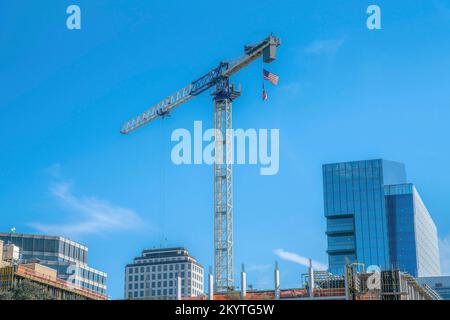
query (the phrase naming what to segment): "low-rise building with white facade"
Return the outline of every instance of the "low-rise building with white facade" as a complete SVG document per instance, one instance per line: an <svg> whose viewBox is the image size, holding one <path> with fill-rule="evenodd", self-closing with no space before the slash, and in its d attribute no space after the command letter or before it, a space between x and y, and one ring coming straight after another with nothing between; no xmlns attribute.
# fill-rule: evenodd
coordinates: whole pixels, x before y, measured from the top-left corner
<svg viewBox="0 0 450 320"><path fill-rule="evenodd" d="M190 256L186 248L180 247L173 248L149 249L143 250L141 256L134 258L134 262L125 266L125 282L124 295L126 299L177 299L178 277L180 277L181 283L181 297L196 297L204 294L204 268L194 257Z"/></svg>

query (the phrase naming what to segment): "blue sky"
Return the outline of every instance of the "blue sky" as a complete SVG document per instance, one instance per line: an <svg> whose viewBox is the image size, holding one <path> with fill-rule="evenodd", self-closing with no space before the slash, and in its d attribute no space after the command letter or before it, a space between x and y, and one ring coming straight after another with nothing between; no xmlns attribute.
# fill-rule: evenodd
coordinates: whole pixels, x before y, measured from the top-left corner
<svg viewBox="0 0 450 320"><path fill-rule="evenodd" d="M261 102L261 63L256 63L235 76L232 80L243 85L243 94L234 105L233 123L236 128L280 128L280 172L274 176L261 176L257 166L234 166L235 265L246 263L250 283L259 288L271 287L274 260L280 261L282 287L298 287L301 273L305 271L301 257L310 257L319 263L326 263L325 221L323 215L321 165L329 162L381 158L405 162L409 181L415 183L438 227L444 271L450 273L450 224L448 203L450 114L450 1L436 0L405 1L254 1L227 1L227 8L214 1L105 1L21 1L5 0L0 6L0 231L16 227L18 232L46 232L71 238L90 246L89 261L92 266L109 273L109 295L119 299L123 294L123 267L145 248L163 244L187 246L205 267L213 263L213 170L208 165L174 166L170 159L170 133L177 128L192 129L194 120L202 120L205 128L213 126L213 107L210 95L206 93L178 108L169 120L154 122L128 137L118 134L122 123L211 69L221 60L239 57L246 43L259 41L272 32L282 39L278 60L267 68L280 75L280 86L268 87L269 101ZM382 9L382 30L371 31L366 28L366 7L374 2ZM82 30L69 31L66 27L66 8L71 4L80 5L82 13Z"/></svg>

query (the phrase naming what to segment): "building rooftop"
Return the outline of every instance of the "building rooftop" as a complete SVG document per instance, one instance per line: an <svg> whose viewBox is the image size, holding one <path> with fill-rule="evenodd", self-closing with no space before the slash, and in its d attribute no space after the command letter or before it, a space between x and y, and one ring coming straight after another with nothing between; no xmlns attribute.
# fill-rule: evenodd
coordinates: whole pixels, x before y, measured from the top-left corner
<svg viewBox="0 0 450 320"><path fill-rule="evenodd" d="M18 233L14 233L8 232L10 233L4 233L0 232L0 237L8 237L25 238L40 239L51 240L55 240L67 243L86 251L88 251L88 247L85 246L79 243L69 239L59 236L52 236L46 235L32 234Z"/></svg>

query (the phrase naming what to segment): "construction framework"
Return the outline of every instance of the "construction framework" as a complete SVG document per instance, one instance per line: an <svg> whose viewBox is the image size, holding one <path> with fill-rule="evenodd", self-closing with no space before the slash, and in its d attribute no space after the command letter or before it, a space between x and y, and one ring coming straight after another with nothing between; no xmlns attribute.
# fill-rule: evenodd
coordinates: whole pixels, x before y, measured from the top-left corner
<svg viewBox="0 0 450 320"><path fill-rule="evenodd" d="M109 298L105 295L99 294L95 291L89 290L60 279L56 277L52 277L35 271L23 265L11 265L0 268L0 292L9 290L13 288L23 281L29 281L37 284L50 293L56 300L106 300Z"/></svg>

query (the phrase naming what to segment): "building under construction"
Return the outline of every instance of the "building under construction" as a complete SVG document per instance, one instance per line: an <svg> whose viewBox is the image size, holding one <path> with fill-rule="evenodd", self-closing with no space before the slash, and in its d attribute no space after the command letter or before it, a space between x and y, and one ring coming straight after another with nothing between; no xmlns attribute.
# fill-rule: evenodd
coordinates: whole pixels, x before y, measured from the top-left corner
<svg viewBox="0 0 450 320"><path fill-rule="evenodd" d="M59 278L55 269L36 263L32 263L20 264L18 258L19 252L19 248L11 243L4 246L0 239L0 292L3 292L12 290L25 280L38 285L42 290L47 292L54 300L106 300L107 296L92 290L87 289Z"/></svg>
<svg viewBox="0 0 450 320"><path fill-rule="evenodd" d="M50 268L34 263L35 264L13 265L5 266L0 269L0 292L12 290L16 287L23 281L29 281L36 284L51 295L52 298L56 300L107 300L107 296L99 294L95 292L69 283L69 282L59 279L56 274L56 271Z"/></svg>
<svg viewBox="0 0 450 320"><path fill-rule="evenodd" d="M246 290L246 275L243 270L241 274L241 291L232 292L199 297L190 299L198 299L205 300L209 299L218 300L236 300L240 299L247 300L353 300L440 300L441 298L437 293L428 286L419 284L416 279L407 273L398 270L394 270L375 272L366 272L363 264L352 264L346 266L346 274L342 276L334 275L326 271L315 271L310 267L309 272L301 276L302 285L300 288L286 289L280 289L279 274L279 270L276 266L274 278L274 290Z"/></svg>

